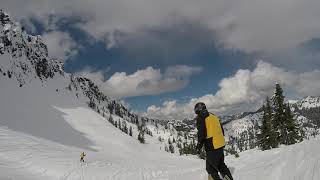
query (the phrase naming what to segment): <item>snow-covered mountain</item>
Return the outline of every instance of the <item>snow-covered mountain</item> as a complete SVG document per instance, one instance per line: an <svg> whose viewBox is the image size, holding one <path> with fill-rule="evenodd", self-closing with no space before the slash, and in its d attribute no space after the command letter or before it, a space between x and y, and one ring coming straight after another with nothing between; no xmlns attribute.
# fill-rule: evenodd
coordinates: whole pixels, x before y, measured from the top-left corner
<svg viewBox="0 0 320 180"><path fill-rule="evenodd" d="M256 148L257 145L256 140L256 135L259 131L259 127L261 124L262 112L262 108L261 108L254 112L244 112L236 114L231 115L227 115L220 117L222 123L224 128L227 139L228 139L229 147L235 148L238 151L244 151L250 149ZM288 100L292 111L300 126L303 131L304 139L308 139L317 135L320 133L319 129L320 127L320 97L315 97L309 96L298 100ZM179 120L174 120L167 122L178 131L182 131L187 132L189 137L195 137L196 133L195 121L186 119L181 121Z"/></svg>
<svg viewBox="0 0 320 180"><path fill-rule="evenodd" d="M7 100L2 99L2 102L12 102L16 100L16 104L23 104L23 102L31 103L47 99L46 102L63 102L62 104L71 105L75 103L87 104L88 106L102 114L107 114L111 113L120 116L121 118L125 117L127 121L134 122L138 121L137 115L131 113L121 104L116 101L112 100L105 96L91 80L84 77L80 77L64 72L63 67L63 63L48 56L48 51L47 47L40 36L34 36L27 34L21 26L10 19L9 15L1 11L0 14L0 55L1 91L1 97L6 99L11 98ZM10 127L15 127L17 119L11 116L12 120L6 118ZM8 108L8 104L4 104L3 110ZM28 97L32 97L37 99L31 99L27 101ZM16 107L11 107L12 110L19 109ZM30 132L34 133L33 128ZM35 97L31 96L35 93ZM25 107L21 107L20 111ZM38 119L29 117L31 119ZM26 119L24 122L27 123Z"/></svg>
<svg viewBox="0 0 320 180"><path fill-rule="evenodd" d="M241 113L237 115L221 117L223 123L225 122L224 128L225 128L227 136L228 136L230 145L237 146L238 150L242 151L244 150L251 149L256 147L256 134L259 130L258 128L261 124L262 113L260 109L254 112ZM320 97L315 97L309 96L299 100L289 100L290 106L295 118L302 129L304 134L304 138L308 140L311 136L315 136L319 134L320 123Z"/></svg>
<svg viewBox="0 0 320 180"><path fill-rule="evenodd" d="M309 96L299 101L297 101L294 103L291 104L296 105L296 107L300 110L305 109L309 109L316 108L320 107L320 97L317 97Z"/></svg>
<svg viewBox="0 0 320 180"><path fill-rule="evenodd" d="M291 107L293 111L297 114L301 116L300 118L305 118L306 122L310 122L318 127L320 127L320 97L315 97L309 96L301 100L291 104Z"/></svg>

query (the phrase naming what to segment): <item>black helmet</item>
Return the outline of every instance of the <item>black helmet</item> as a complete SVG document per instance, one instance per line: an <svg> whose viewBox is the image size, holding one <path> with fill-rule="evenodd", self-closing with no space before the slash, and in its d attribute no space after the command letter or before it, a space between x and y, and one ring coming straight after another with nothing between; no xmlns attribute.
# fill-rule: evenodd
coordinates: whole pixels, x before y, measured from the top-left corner
<svg viewBox="0 0 320 180"><path fill-rule="evenodd" d="M199 114L201 112L205 110L207 110L206 106L203 102L199 102L195 105L194 110L195 114Z"/></svg>

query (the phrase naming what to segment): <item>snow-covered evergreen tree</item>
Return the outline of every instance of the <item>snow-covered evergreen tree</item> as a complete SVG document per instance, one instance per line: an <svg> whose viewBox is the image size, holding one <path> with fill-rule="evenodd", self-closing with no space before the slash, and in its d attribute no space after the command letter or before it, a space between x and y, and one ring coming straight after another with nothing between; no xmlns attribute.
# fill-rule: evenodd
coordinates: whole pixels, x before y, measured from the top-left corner
<svg viewBox="0 0 320 180"><path fill-rule="evenodd" d="M267 96L266 101L266 105L263 105L262 125L260 128L260 134L257 135L259 145L262 150L266 150L277 147L278 143L277 139L276 138L276 133L275 126L274 126L272 118L273 118L272 111L269 98Z"/></svg>
<svg viewBox="0 0 320 180"><path fill-rule="evenodd" d="M281 143L279 144L284 144L285 140L285 136L287 135L286 128L284 127L285 117L285 111L283 90L280 85L281 84L276 84L276 89L273 97L272 100L273 110L274 108L273 122L272 120L273 127L277 128L275 134L276 132L276 142Z"/></svg>
<svg viewBox="0 0 320 180"><path fill-rule="evenodd" d="M258 137L258 141L259 145L262 150L266 150L271 149L270 138L271 123L270 122L267 118L266 112L266 108L267 107L263 106L262 127L261 125L260 129L260 133L256 136Z"/></svg>
<svg viewBox="0 0 320 180"><path fill-rule="evenodd" d="M144 144L145 142L144 132L142 131L140 131L138 135L138 139L140 143Z"/></svg>
<svg viewBox="0 0 320 180"><path fill-rule="evenodd" d="M300 141L301 139L300 135L299 134L299 128L297 124L295 119L293 117L289 104L287 104L285 108L285 122L284 122L286 130L286 136L284 138L284 144L289 145L294 144Z"/></svg>
<svg viewBox="0 0 320 180"><path fill-rule="evenodd" d="M169 150L171 153L175 153L175 150L173 144L169 144Z"/></svg>

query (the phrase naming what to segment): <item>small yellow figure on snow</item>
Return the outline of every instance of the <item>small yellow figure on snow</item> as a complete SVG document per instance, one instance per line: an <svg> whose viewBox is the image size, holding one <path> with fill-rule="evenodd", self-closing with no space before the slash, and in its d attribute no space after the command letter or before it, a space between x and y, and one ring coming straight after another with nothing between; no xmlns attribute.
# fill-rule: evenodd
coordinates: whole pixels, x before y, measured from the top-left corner
<svg viewBox="0 0 320 180"><path fill-rule="evenodd" d="M83 151L80 155L80 162L84 162L84 158L86 155Z"/></svg>

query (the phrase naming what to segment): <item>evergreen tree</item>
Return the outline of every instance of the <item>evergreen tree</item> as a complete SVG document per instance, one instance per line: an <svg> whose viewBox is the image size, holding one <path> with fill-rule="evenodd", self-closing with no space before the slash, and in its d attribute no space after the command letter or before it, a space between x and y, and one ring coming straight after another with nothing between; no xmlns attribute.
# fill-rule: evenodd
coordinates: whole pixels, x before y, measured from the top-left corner
<svg viewBox="0 0 320 180"><path fill-rule="evenodd" d="M170 136L168 139L168 144L172 144L171 139L170 141Z"/></svg>
<svg viewBox="0 0 320 180"><path fill-rule="evenodd" d="M179 142L178 141L177 146L180 150L181 148L181 143Z"/></svg>
<svg viewBox="0 0 320 180"><path fill-rule="evenodd" d="M175 150L173 145L171 144L169 144L169 150L171 153L175 153Z"/></svg>
<svg viewBox="0 0 320 180"><path fill-rule="evenodd" d="M166 145L165 147L165 151L168 152L169 152L169 149Z"/></svg>
<svg viewBox="0 0 320 180"><path fill-rule="evenodd" d="M118 127L121 131L122 129L121 123L119 118L118 123Z"/></svg>
<svg viewBox="0 0 320 180"><path fill-rule="evenodd" d="M272 102L274 110L273 121L272 120L273 126L274 127L278 129L275 129L276 142L281 143L279 144L284 144L285 138L285 137L287 134L285 127L284 128L285 114L284 97L282 88L281 88L280 84L276 84L276 88L275 93L273 97Z"/></svg>
<svg viewBox="0 0 320 180"><path fill-rule="evenodd" d="M302 139L299 135L299 128L292 114L289 104L285 104L284 101L283 91L279 84L277 84L275 94L273 100L274 111L273 124L274 127L277 128L276 135L279 144L284 144L286 145L293 144L298 142Z"/></svg>
<svg viewBox="0 0 320 180"><path fill-rule="evenodd" d="M127 122L126 124L125 122L124 127L125 128L123 128L125 133L128 134Z"/></svg>
<svg viewBox="0 0 320 180"><path fill-rule="evenodd" d="M272 105L271 107L268 97L266 104L263 108L262 126L260 128L260 134L257 135L259 147L264 150L278 147L279 144L290 145L298 142L302 140L302 136L299 135L301 132L292 114L289 104L285 104L284 99L283 91L280 85L276 83L276 87L274 95L272 99Z"/></svg>
<svg viewBox="0 0 320 180"><path fill-rule="evenodd" d="M114 121L112 115L110 114L108 121L112 124L114 125Z"/></svg>
<svg viewBox="0 0 320 180"><path fill-rule="evenodd" d="M129 131L129 135L132 136L133 136L132 127L130 125Z"/></svg>
<svg viewBox="0 0 320 180"><path fill-rule="evenodd" d="M260 147L262 150L266 150L271 149L270 135L271 127L270 119L267 118L266 108L267 107L263 106L262 127L261 125L260 129L260 134L258 134L258 143Z"/></svg>
<svg viewBox="0 0 320 180"><path fill-rule="evenodd" d="M284 138L284 144L287 145L294 144L298 142L299 142L300 138L299 133L299 129L297 124L294 118L293 117L289 104L287 104L285 110L285 120L286 134L287 134Z"/></svg>
<svg viewBox="0 0 320 180"><path fill-rule="evenodd" d="M269 99L267 96L266 101L266 105L263 106L263 107L262 126L258 128L260 128L260 134L257 135L259 147L263 150L265 150L277 147L278 145L276 130L274 129L276 129L273 124L272 118L273 118L272 110Z"/></svg>
<svg viewBox="0 0 320 180"><path fill-rule="evenodd" d="M179 148L179 152L180 156L183 155L183 151L182 148Z"/></svg>
<svg viewBox="0 0 320 180"><path fill-rule="evenodd" d="M158 123L156 121L155 126L158 130Z"/></svg>
<svg viewBox="0 0 320 180"><path fill-rule="evenodd" d="M269 129L270 127L269 132L269 145L273 148L279 147L278 146L277 135L276 130L277 132L277 127L274 126L273 121L273 112L270 101L269 97L267 97L266 100L265 113L266 119L268 123Z"/></svg>
<svg viewBox="0 0 320 180"><path fill-rule="evenodd" d="M138 135L138 139L140 143L144 144L145 142L144 132L142 131L140 131Z"/></svg>

